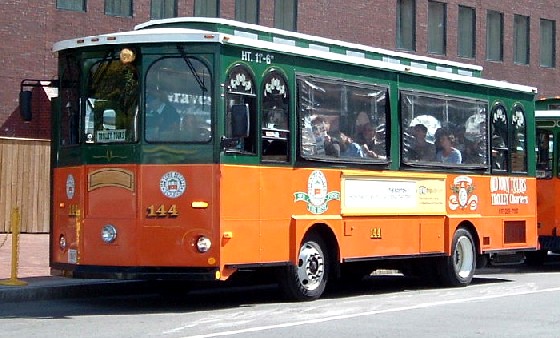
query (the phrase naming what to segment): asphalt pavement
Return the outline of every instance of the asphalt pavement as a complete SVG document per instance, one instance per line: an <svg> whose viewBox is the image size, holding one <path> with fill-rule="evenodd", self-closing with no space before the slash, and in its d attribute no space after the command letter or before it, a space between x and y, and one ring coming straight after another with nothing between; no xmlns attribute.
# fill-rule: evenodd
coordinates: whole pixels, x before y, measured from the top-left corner
<svg viewBox="0 0 560 338"><path fill-rule="evenodd" d="M136 291L141 287L141 283L133 281L124 281L97 279L75 279L58 276L51 276L49 265L49 234L20 234L18 243L14 246L12 234L0 234L0 304L11 302L30 301L61 298L70 298L85 297L102 293L107 294L113 293L117 294L128 293ZM15 270L13 264L16 256L17 262ZM17 255L12 247L18 247Z"/></svg>

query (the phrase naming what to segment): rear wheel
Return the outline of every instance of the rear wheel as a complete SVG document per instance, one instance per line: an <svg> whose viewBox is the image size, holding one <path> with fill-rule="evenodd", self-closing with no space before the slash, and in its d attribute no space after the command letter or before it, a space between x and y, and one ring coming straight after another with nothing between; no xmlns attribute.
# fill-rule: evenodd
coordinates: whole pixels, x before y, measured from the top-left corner
<svg viewBox="0 0 560 338"><path fill-rule="evenodd" d="M544 250L536 250L538 251L527 252L525 255L525 261L527 265L534 267L542 266L545 262L548 254L548 252Z"/></svg>
<svg viewBox="0 0 560 338"><path fill-rule="evenodd" d="M476 267L476 248L471 233L465 229L460 228L455 231L452 243L452 249L451 256L443 258L438 267L439 276L442 283L447 286L465 286L471 283Z"/></svg>
<svg viewBox="0 0 560 338"><path fill-rule="evenodd" d="M283 270L284 273L280 276L280 284L285 294L289 299L299 301L305 301L314 300L320 297L324 291L326 286L330 267L327 253L325 247L324 242L320 236L312 232L304 238L300 247L297 266L291 265Z"/></svg>

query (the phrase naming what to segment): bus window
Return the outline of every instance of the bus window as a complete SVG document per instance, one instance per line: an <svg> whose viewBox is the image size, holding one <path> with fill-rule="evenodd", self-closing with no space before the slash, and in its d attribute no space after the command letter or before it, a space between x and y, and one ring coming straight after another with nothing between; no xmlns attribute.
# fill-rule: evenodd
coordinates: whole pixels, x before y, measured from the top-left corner
<svg viewBox="0 0 560 338"><path fill-rule="evenodd" d="M508 170L508 156L509 148L508 127L506 111L504 106L500 104L496 104L492 111L492 141L491 146L492 156L491 160L493 171L502 172Z"/></svg>
<svg viewBox="0 0 560 338"><path fill-rule="evenodd" d="M512 120L512 140L513 144L511 156L511 163L512 171L517 172L527 172L527 165L526 156L527 152L526 141L526 134L525 113L522 106L518 104L516 104L513 109Z"/></svg>
<svg viewBox="0 0 560 338"><path fill-rule="evenodd" d="M288 86L284 77L278 71L272 71L264 78L264 87L262 93L262 159L273 161L288 161L289 137L289 95Z"/></svg>
<svg viewBox="0 0 560 338"><path fill-rule="evenodd" d="M359 162L387 162L388 144L385 131L388 111L388 96L386 88L363 83L355 83L344 80L320 78L313 76L298 74L297 79L297 100L300 125L300 153L304 158L330 161Z"/></svg>
<svg viewBox="0 0 560 338"><path fill-rule="evenodd" d="M457 166L479 167L484 168L487 162L486 110L487 102L448 96L408 91L401 91L400 98L400 109L402 125L402 158L404 163L410 165L423 165L448 167Z"/></svg>
<svg viewBox="0 0 560 338"><path fill-rule="evenodd" d="M537 129L537 150L536 154L537 158L537 177L542 178L552 178L553 152L553 145L554 139L552 131L544 129Z"/></svg>
<svg viewBox="0 0 560 338"><path fill-rule="evenodd" d="M230 142L225 144L226 152L239 152L251 154L256 154L256 103L255 84L254 77L248 68L242 65L237 65L231 69L227 78L225 86L226 90L226 138L231 138ZM232 108L239 105L246 105L249 110L249 135L246 137L238 137L232 134Z"/></svg>
<svg viewBox="0 0 560 338"><path fill-rule="evenodd" d="M185 56L158 59L150 67L146 77L145 114L146 118L145 129L145 137L148 142L209 142L211 137L210 97L208 95L208 88L211 82L208 68L198 59Z"/></svg>
<svg viewBox="0 0 560 338"><path fill-rule="evenodd" d="M86 138L86 142L107 143L135 142L137 138L136 131L137 115L138 81L135 67L131 64L125 64L116 58L106 58L91 67L89 74L89 83L84 120L86 121L84 133ZM113 123L106 123L105 117L114 114Z"/></svg>

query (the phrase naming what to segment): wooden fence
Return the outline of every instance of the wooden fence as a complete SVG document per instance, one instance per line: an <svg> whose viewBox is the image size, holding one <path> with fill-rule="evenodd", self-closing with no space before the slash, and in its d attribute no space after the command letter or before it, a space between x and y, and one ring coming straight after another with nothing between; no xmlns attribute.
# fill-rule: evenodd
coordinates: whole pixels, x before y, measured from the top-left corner
<svg viewBox="0 0 560 338"><path fill-rule="evenodd" d="M50 140L36 140L5 138L0 138L0 233L11 232L11 215L15 207L19 208L20 218L20 233L49 233L50 197Z"/></svg>

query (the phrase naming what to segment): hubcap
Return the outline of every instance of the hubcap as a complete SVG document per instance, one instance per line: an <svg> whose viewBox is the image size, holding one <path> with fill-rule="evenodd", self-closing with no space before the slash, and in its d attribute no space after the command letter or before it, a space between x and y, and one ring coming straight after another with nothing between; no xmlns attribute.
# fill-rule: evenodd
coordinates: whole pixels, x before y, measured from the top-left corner
<svg viewBox="0 0 560 338"><path fill-rule="evenodd" d="M318 248L309 243L305 243L300 250L297 271L298 277L301 284L304 288L311 291L319 287L321 284L324 277L324 258Z"/></svg>
<svg viewBox="0 0 560 338"><path fill-rule="evenodd" d="M465 236L461 236L458 241L455 252L455 259L454 263L455 267L455 270L459 276L463 278L467 278L473 270L473 247L472 242Z"/></svg>

